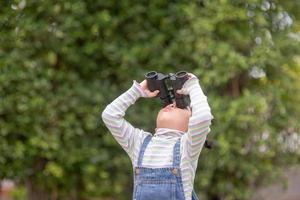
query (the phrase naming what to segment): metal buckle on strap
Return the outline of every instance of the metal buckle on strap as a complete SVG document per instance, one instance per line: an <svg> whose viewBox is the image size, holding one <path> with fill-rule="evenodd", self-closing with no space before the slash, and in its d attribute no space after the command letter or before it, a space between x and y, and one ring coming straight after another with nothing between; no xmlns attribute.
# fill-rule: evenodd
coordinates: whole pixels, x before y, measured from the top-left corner
<svg viewBox="0 0 300 200"><path fill-rule="evenodd" d="M135 170L135 174L139 174L140 172L140 171L137 167Z"/></svg>
<svg viewBox="0 0 300 200"><path fill-rule="evenodd" d="M175 175L179 174L178 173L178 169L174 168L173 170L172 168L172 173Z"/></svg>

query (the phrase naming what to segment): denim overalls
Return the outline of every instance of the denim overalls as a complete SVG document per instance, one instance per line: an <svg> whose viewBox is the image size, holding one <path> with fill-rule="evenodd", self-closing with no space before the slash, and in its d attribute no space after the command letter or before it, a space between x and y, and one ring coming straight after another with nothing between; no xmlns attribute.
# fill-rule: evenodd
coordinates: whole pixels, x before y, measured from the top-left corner
<svg viewBox="0 0 300 200"><path fill-rule="evenodd" d="M175 144L173 150L173 163L172 167L156 168L149 168L141 166L145 150L150 141L153 136L149 135L144 139L139 154L137 166L134 170L134 186L133 199L136 200L185 200L180 167L180 137ZM199 200L196 194L193 189L192 196L192 200Z"/></svg>

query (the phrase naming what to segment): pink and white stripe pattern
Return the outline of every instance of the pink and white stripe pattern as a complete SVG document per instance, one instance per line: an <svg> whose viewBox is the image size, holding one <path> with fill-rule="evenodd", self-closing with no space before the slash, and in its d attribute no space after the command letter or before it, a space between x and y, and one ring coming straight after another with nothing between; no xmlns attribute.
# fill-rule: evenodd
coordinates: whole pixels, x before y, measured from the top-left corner
<svg viewBox="0 0 300 200"><path fill-rule="evenodd" d="M118 97L106 107L102 113L102 118L105 124L116 140L128 154L132 162L133 169L137 165L137 161L140 147L142 142L147 135L154 135L145 152L142 165L146 167L150 167L154 168L171 166L173 158L172 156L173 148L177 139L181 137L181 146L180 150L181 158L181 162L180 166L182 173L183 186L186 200L191 200L195 174L200 153L202 149L208 133L210 132L210 127L213 116L209 105L207 99L200 86L198 78L194 77L185 82L183 87L184 91L190 95L191 101L192 116L190 118L188 131L184 132L177 130L165 128L156 128L154 134L132 126L129 122L124 119L125 112L129 107L135 103L138 98L146 96L139 84L134 80L130 89L129 89Z"/></svg>

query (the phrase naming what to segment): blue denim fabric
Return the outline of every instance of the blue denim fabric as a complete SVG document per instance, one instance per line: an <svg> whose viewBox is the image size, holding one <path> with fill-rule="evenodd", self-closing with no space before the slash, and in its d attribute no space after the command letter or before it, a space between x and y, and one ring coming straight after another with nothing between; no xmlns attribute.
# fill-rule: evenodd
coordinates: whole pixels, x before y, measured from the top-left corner
<svg viewBox="0 0 300 200"><path fill-rule="evenodd" d="M142 161L144 154L146 148L150 141L152 137L151 135L148 135L143 142L139 154L138 160L137 167L135 167L134 180L134 184L133 199L136 200L185 200L180 167L180 137L174 146L173 153L173 162L172 167L158 168L152 168L142 167ZM196 194L193 189L192 196L192 200L199 200Z"/></svg>

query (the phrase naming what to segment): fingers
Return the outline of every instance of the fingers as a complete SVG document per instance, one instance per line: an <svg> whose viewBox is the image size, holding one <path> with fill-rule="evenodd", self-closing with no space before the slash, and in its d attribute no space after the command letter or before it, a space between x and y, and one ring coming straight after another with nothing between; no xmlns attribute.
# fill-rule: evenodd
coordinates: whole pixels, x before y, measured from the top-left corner
<svg viewBox="0 0 300 200"><path fill-rule="evenodd" d="M176 90L177 94L182 94L184 92L181 90Z"/></svg>
<svg viewBox="0 0 300 200"><path fill-rule="evenodd" d="M178 94L187 95L188 93L186 89L184 88L183 88L179 90L176 90L177 95Z"/></svg>
<svg viewBox="0 0 300 200"><path fill-rule="evenodd" d="M157 95L159 92L159 90L156 90L152 92L148 90L146 90L146 92L148 96L149 97L153 97L157 96Z"/></svg>
<svg viewBox="0 0 300 200"><path fill-rule="evenodd" d="M184 94L183 90L181 89L176 91L178 94Z"/></svg>
<svg viewBox="0 0 300 200"><path fill-rule="evenodd" d="M189 77L189 78L196 77L194 74L190 73L188 73Z"/></svg>

